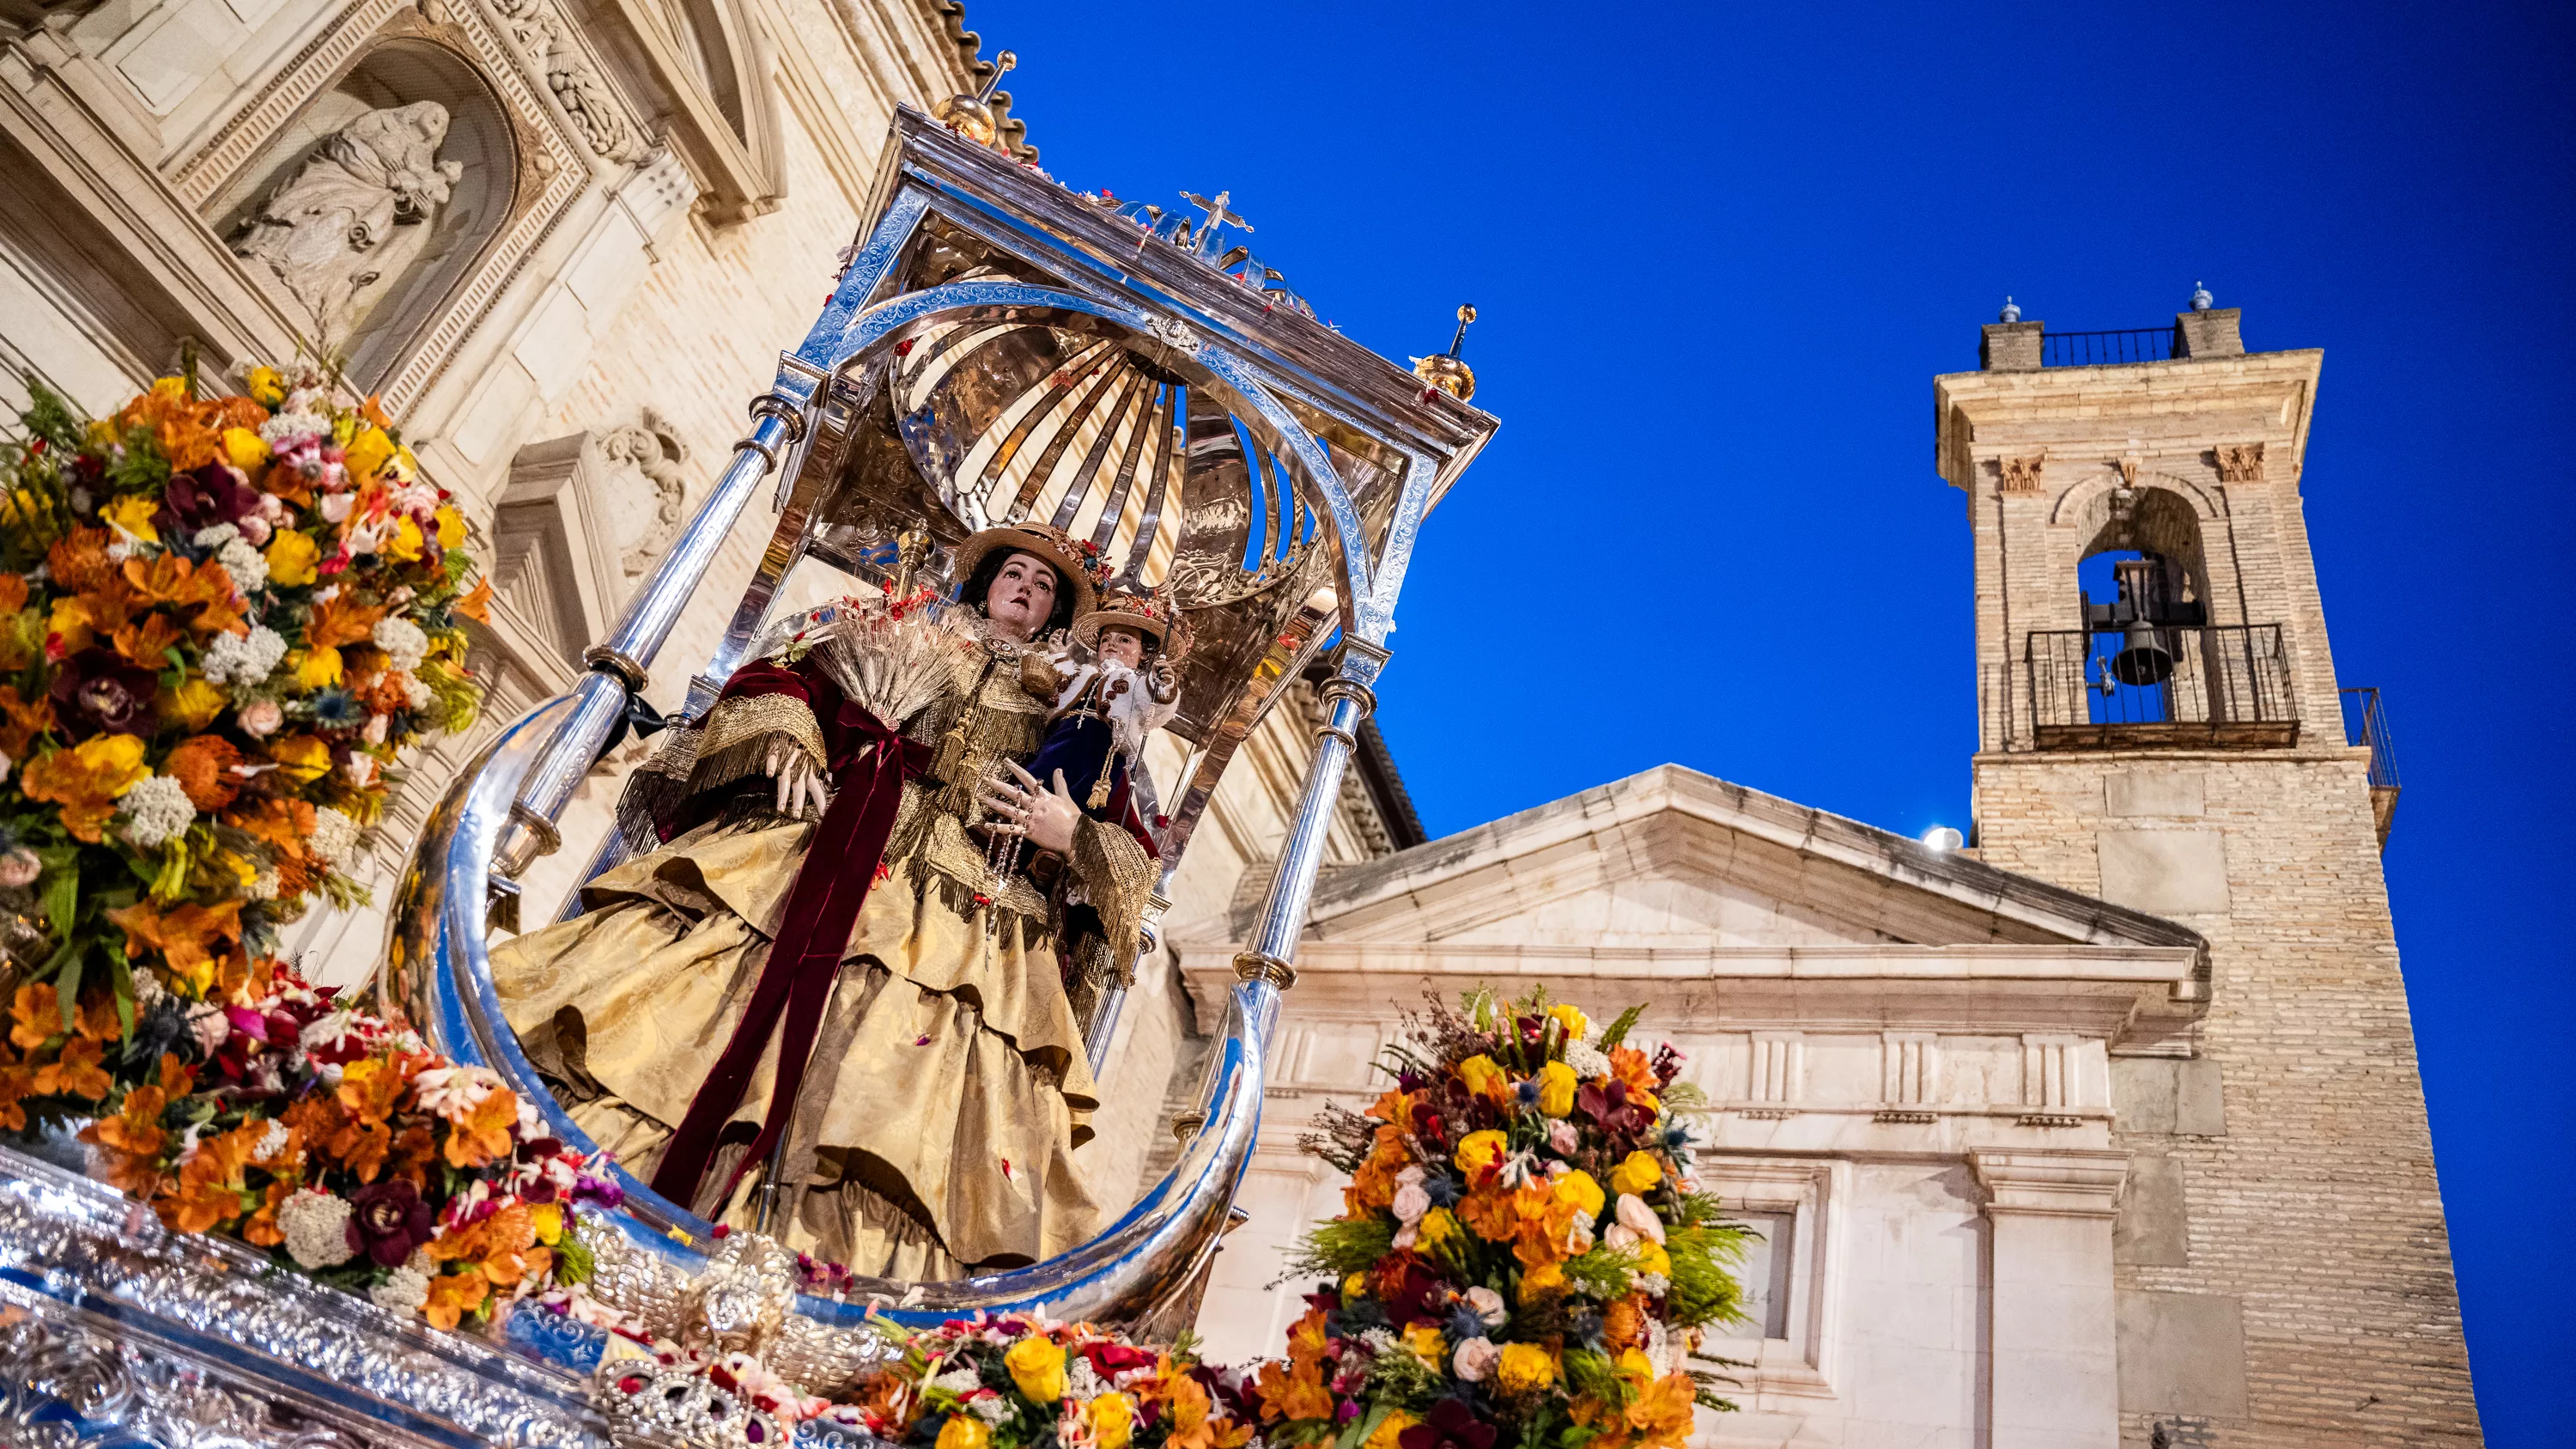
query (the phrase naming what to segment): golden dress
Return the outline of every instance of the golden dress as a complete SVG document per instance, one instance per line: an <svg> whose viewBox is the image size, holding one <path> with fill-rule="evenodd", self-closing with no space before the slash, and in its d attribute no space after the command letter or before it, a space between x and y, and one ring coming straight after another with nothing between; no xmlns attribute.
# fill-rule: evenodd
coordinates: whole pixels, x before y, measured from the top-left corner
<svg viewBox="0 0 2576 1449"><path fill-rule="evenodd" d="M1130 960L1156 867L1137 827L1085 817L1048 887L1019 872L997 878L970 834L975 783L1002 757L1024 758L1041 737L1045 707L1022 688L1016 645L914 616L877 631L932 662L926 701L899 722L918 759L939 743L937 772L906 779L880 867L851 927L785 1136L781 1236L790 1246L870 1275L939 1279L1047 1258L1088 1238L1099 1214L1072 1157L1098 1099L1060 957L1090 964ZM829 765L830 712L761 685L789 675L818 688L832 674L859 696L868 683L829 639L748 664L705 719L648 761L641 790L678 834L583 887L584 914L496 947L492 966L509 1021L585 1131L647 1178L750 1001L818 825L771 815L761 763L780 740ZM773 1032L692 1207L717 1220L745 1223L764 1165L723 1190L770 1107L780 1047Z"/></svg>

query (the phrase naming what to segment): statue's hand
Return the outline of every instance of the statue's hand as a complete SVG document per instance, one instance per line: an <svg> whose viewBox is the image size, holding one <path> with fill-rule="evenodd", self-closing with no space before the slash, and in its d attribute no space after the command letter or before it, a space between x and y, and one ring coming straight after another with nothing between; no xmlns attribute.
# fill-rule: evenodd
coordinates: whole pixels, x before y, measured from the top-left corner
<svg viewBox="0 0 2576 1449"><path fill-rule="evenodd" d="M1082 816L1070 793L1061 770L1054 772L1052 792L1042 790L1033 776L1015 762L1004 761L1018 781L994 780L987 784L981 802L1009 829L1021 834L1040 849L1062 854L1070 851L1075 827Z"/></svg>
<svg viewBox="0 0 2576 1449"><path fill-rule="evenodd" d="M821 772L806 753L784 739L771 742L763 768L775 781L775 810L781 815L797 819L820 819L829 806L830 791Z"/></svg>

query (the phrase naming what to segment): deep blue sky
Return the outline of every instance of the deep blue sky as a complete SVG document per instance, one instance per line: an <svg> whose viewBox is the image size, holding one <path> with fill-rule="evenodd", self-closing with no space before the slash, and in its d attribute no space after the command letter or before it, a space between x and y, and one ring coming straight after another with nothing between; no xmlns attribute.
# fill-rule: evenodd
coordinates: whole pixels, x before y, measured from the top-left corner
<svg viewBox="0 0 2576 1449"><path fill-rule="evenodd" d="M1466 351L1502 433L1424 531L1384 687L1383 725L1434 835L1671 761L1907 833L1966 821L1972 734L1970 555L1963 499L1932 470L1931 375L1974 367L1977 334L2008 291L2057 330L2163 326L2203 278L2255 348L2323 347L2327 357L2303 488L2342 680L2386 689L2406 785L2388 861L2480 1395L2494 1445L2566 1443L2576 1160L2559 1148L2576 1088L2576 973L2551 912L2570 890L2572 662L2554 636L2576 605L2571 353L2576 353L2576 84L2568 12L2483 6L1784 6L1325 4L1258 8L972 0L969 24L1024 57L1008 88L1060 179L1171 204L1178 189L1231 189L1266 258L1346 332L1391 357L1445 345L1458 301L1483 309Z"/></svg>

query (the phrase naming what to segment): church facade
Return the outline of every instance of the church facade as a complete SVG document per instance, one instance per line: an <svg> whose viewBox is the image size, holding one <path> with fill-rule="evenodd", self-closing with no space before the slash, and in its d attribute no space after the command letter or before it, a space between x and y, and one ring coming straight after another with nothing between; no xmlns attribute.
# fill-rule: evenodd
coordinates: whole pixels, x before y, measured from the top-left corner
<svg viewBox="0 0 2576 1449"><path fill-rule="evenodd" d="M1983 369L1936 380L1938 468L1969 500L1978 618L1976 837L1946 852L1671 766L1428 843L1373 732L1344 791L1276 1053L1262 1147L1199 1322L1217 1358L1274 1349L1297 1285L1273 1286L1287 1241L1338 1204L1338 1184L1294 1143L1323 1102L1364 1100L1394 1015L1427 991L1540 984L1600 1015L1649 999L1713 1103L1701 1174L1765 1239L1751 1263L1737 1414L1703 1424L1711 1445L2468 1445L2479 1434L2378 852L2394 788L2347 736L2298 502L2318 354L2244 352L2232 313L2193 312L2158 361L2063 365L2038 322L1988 328ZM493 689L484 726L425 757L372 847L381 901L431 800L492 728L563 688L742 434L741 408L810 319L868 199L889 117L993 78L954 0L0 0L0 393L12 413L27 372L95 412L191 357L210 372L327 353L399 415L431 478L461 498L497 593L475 662ZM1118 1032L1090 1169L1103 1201L1120 1201L1163 1167L1317 727L1312 690L1292 688L1245 743L1200 829ZM674 709L769 539L771 518L751 509L653 672L652 700ZM524 886L536 921L573 885L640 744L605 758ZM367 909L301 921L288 946L320 980L362 981L380 953L383 917ZM2083 569L2106 554L2123 569L2137 645L2096 661ZM1160 741L1148 765L1173 779L1182 751ZM1002 140L1035 161L1001 95Z"/></svg>

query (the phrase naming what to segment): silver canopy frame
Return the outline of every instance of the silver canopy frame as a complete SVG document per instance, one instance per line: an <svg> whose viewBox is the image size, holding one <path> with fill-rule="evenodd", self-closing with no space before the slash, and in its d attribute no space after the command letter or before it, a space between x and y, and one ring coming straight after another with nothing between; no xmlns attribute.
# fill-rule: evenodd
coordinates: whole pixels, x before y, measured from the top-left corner
<svg viewBox="0 0 2576 1449"><path fill-rule="evenodd" d="M906 109L896 115L870 228L813 328L752 407L753 425L696 515L634 594L577 688L517 720L463 771L430 818L399 889L380 992L455 1059L499 1070L577 1150L593 1150L521 1053L493 986L486 943L491 894L557 842L554 821L610 736L721 545L764 482L775 480L781 523L719 648L691 684L689 712L703 710L742 658L798 559L834 547L832 509L869 422L902 413L908 339L943 349L1009 345L1043 362L1052 339L1107 340L1151 357L1161 429L1187 446L1149 455L1170 480L1204 479L1193 459L1242 452L1249 488L1289 481L1293 499L1176 496L1168 506L1197 512L1156 534L1149 502L1122 577L1138 579L1153 557L1232 549L1231 509L1271 530L1264 572L1205 594L1218 646L1193 660L1176 731L1199 746L1162 835L1166 882L1235 745L1337 624L1341 641L1302 796L1195 1108L1201 1125L1170 1173L1092 1242L1028 1268L945 1283L860 1282L849 1301L803 1298L799 1310L824 1322L856 1322L873 1296L897 1319L926 1323L978 1309L1130 1321L1187 1289L1222 1231L1257 1135L1267 1045L1356 733L1369 710L1420 521L1491 435L1496 422L1263 292L1265 268L1241 280L1119 215ZM904 438L927 503L905 520L953 539L995 513L955 484L947 417L913 415ZM629 1236L687 1269L711 1225L621 1171ZM1060 372L1013 412L978 399L992 427L1053 407L1080 381ZM1111 536L1143 444L1131 440L1099 532ZM1096 1064L1117 1018L1114 994L1090 1023ZM1092 423L1094 459L1106 452L1109 424ZM1142 440L1149 414L1139 409L1125 435ZM1046 478L1035 477L1014 505L1023 511ZM1210 518L1215 544L1190 542ZM617 858L613 840L592 873Z"/></svg>

